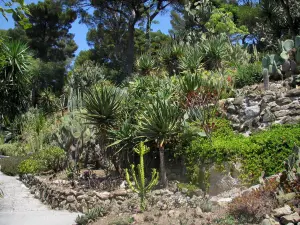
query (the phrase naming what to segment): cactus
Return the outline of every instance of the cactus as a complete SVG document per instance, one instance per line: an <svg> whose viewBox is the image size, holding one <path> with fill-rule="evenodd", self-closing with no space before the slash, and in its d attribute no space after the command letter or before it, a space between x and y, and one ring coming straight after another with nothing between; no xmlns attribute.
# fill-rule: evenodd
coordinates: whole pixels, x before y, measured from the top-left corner
<svg viewBox="0 0 300 225"><path fill-rule="evenodd" d="M294 151L288 158L284 163L285 167L285 169L282 173L280 177L280 189L279 193L283 194L286 192L294 192L299 195L300 193L300 149L298 146L294 146Z"/></svg>
<svg viewBox="0 0 300 225"><path fill-rule="evenodd" d="M140 142L139 147L138 149L134 147L134 151L140 156L140 164L137 166L138 170L138 178L135 171L135 167L132 163L131 168L131 173L134 183L130 181L130 176L128 170L129 169L125 169L126 175L126 179L128 183L130 188L135 192L139 194L140 200L141 201L140 205L142 210L145 210L146 205L145 202L146 195L158 182L159 177L159 173L155 170L157 169L152 169L152 173L151 180L147 186L145 184L144 162L144 155L150 151L150 147L149 149L143 142Z"/></svg>
<svg viewBox="0 0 300 225"><path fill-rule="evenodd" d="M285 72L291 71L294 75L297 71L297 64L299 64L300 62L300 36L296 36L295 39L295 41L289 39L281 42L282 51L280 55L282 59L286 60L285 61L283 65L282 71Z"/></svg>
<svg viewBox="0 0 300 225"><path fill-rule="evenodd" d="M280 65L280 59L277 55L273 54L269 55L266 55L262 60L262 65L264 70L268 70L268 74L271 76L278 76L278 75L282 76L282 74L280 70L278 65Z"/></svg>
<svg viewBox="0 0 300 225"><path fill-rule="evenodd" d="M263 76L264 84L264 88L265 90L269 90L269 74L267 69L265 67L263 70Z"/></svg>

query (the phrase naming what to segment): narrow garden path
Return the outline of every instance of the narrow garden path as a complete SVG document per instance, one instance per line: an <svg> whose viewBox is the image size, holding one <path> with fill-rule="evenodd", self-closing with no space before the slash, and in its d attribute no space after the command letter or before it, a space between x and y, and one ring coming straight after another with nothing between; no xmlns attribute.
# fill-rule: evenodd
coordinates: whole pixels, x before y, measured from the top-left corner
<svg viewBox="0 0 300 225"><path fill-rule="evenodd" d="M57 211L50 209L45 205L31 195L29 189L21 182L15 177L7 176L0 172L0 187L4 193L4 198L0 200L0 225L70 225L75 224L75 220L78 214L79 213L71 213L67 211Z"/></svg>

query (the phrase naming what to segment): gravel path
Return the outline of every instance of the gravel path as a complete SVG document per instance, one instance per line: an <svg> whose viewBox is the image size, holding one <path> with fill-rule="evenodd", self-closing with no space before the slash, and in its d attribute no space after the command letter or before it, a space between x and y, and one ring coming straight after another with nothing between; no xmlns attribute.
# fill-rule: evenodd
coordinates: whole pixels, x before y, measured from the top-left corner
<svg viewBox="0 0 300 225"><path fill-rule="evenodd" d="M0 225L73 225L78 213L71 213L67 211L59 211L53 210L49 208L31 195L28 188L21 182L15 177L11 177L7 176L0 172L0 187L4 193L4 198L0 200Z"/></svg>

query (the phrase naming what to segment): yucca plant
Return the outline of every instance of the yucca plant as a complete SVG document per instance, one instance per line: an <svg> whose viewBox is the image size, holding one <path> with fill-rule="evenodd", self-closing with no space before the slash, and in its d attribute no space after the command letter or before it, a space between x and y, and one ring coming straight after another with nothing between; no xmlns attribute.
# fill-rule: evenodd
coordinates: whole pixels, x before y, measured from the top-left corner
<svg viewBox="0 0 300 225"><path fill-rule="evenodd" d="M153 74L157 68L156 67L156 63L152 56L149 54L142 54L136 61L135 65L137 70L138 71L140 75L146 76L149 75L153 75Z"/></svg>
<svg viewBox="0 0 300 225"><path fill-rule="evenodd" d="M161 183L165 188L167 185L167 178L166 174L164 154L165 150L164 148L166 143L172 140L180 131L182 127L183 112L178 105L169 101L164 100L157 97L153 99L149 105L145 107L145 111L143 111L138 119L139 123L139 135L149 140L154 140L158 146L160 158L160 165Z"/></svg>
<svg viewBox="0 0 300 225"><path fill-rule="evenodd" d="M184 50L183 55L179 60L179 66L183 73L195 73L199 71L202 67L203 53L202 49L197 45L193 45L195 46L186 46L186 48Z"/></svg>
<svg viewBox="0 0 300 225"><path fill-rule="evenodd" d="M22 43L18 41L9 41L5 43L1 43L0 48L1 61L0 64L0 103L1 107L0 110L0 114L9 117L12 121L16 115L26 109L29 99L30 90L28 87L30 80L30 74L28 68L30 60L30 56L27 45Z"/></svg>
<svg viewBox="0 0 300 225"><path fill-rule="evenodd" d="M107 130L114 125L115 125L122 111L123 107L123 102L125 97L124 92L118 88L113 86L109 86L102 83L100 86L92 88L91 90L86 91L85 96L85 103L86 113L83 114L89 123L96 126L98 128L100 136L99 142L100 148L102 151L106 152L107 138ZM114 163L115 167L117 165ZM120 169L116 168L118 170Z"/></svg>
<svg viewBox="0 0 300 225"><path fill-rule="evenodd" d="M124 93L118 88L113 86L101 84L101 85L90 89L85 92L85 107L87 111L84 115L89 122L89 123L94 125L100 128L107 128L115 123L121 111L122 107L122 103L124 99Z"/></svg>
<svg viewBox="0 0 300 225"><path fill-rule="evenodd" d="M219 70L221 69L228 58L228 53L229 43L226 36L222 35L217 35L219 36L213 36L208 39L203 40L201 43L202 49L203 47L205 67L208 70Z"/></svg>
<svg viewBox="0 0 300 225"><path fill-rule="evenodd" d="M161 61L171 77L173 75L175 74L179 74L180 69L179 66L179 60L183 55L184 50L184 46L181 44L171 44L173 45L168 45L162 48L160 52L159 51L159 56Z"/></svg>

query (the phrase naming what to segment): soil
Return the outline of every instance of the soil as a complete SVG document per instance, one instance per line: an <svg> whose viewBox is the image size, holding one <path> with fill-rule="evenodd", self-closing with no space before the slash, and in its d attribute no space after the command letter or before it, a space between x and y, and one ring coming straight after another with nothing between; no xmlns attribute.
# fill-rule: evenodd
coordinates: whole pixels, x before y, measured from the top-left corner
<svg viewBox="0 0 300 225"><path fill-rule="evenodd" d="M196 209L188 208L184 209L182 208L173 210L165 211L147 211L142 213L132 214L127 213L116 215L111 214L107 216L101 218L91 225L132 225L136 224L141 225L206 225L223 224L221 223L214 222L221 218L225 217L226 213L226 209L219 209L218 211L205 213L196 213Z"/></svg>

